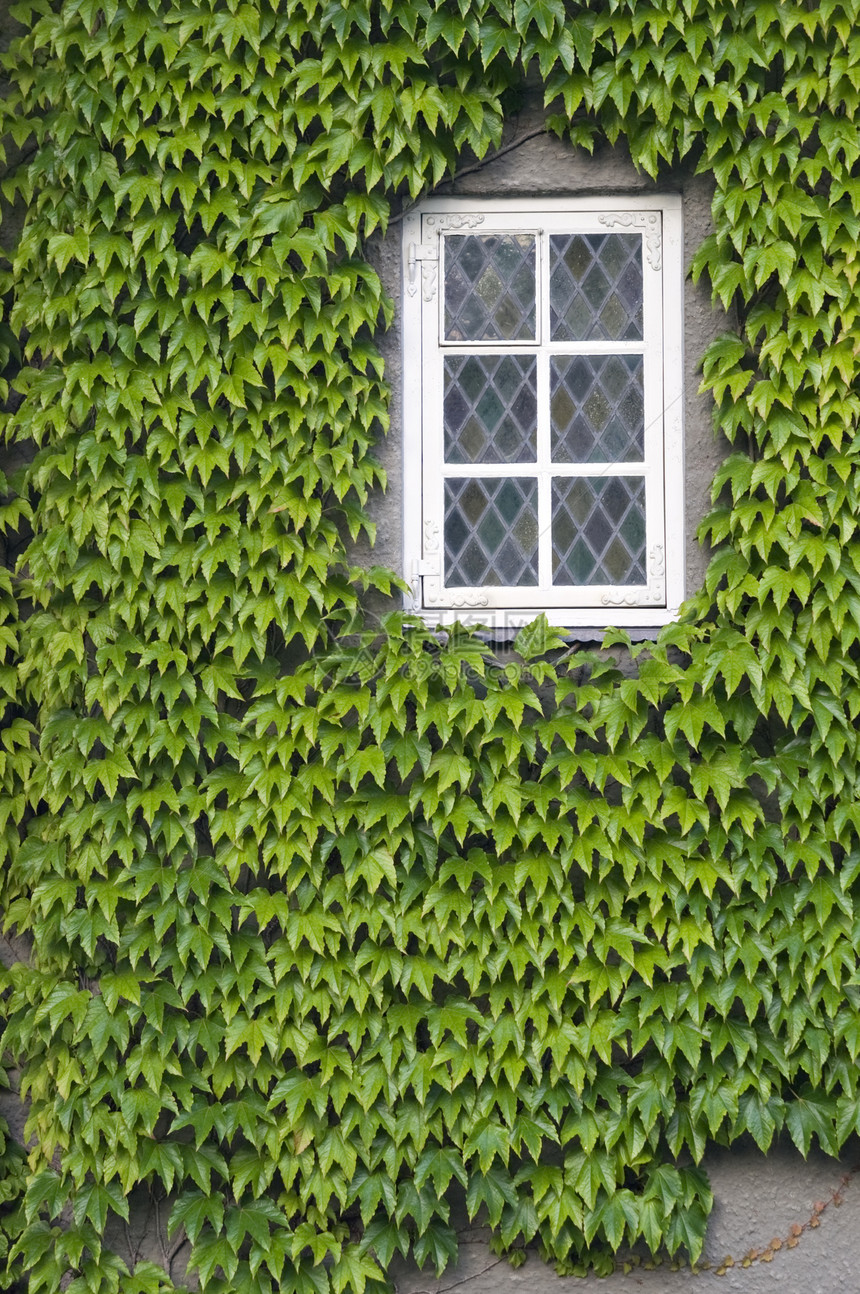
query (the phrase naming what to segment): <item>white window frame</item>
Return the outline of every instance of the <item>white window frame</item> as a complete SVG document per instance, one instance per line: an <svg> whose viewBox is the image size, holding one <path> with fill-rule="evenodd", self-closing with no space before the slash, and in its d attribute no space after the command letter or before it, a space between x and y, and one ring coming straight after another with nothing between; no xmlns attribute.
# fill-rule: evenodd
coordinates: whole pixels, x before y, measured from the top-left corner
<svg viewBox="0 0 860 1294"><path fill-rule="evenodd" d="M535 199L428 198L405 217L403 224L403 445L404 569L411 591L404 604L435 626L461 622L492 629L517 628L544 612L552 625L574 629L585 627L657 627L675 620L684 594L683 315L683 270L681 200L678 195L588 198ZM641 475L645 477L647 584L640 586L553 586L545 580L538 588L445 587L442 525L445 476L535 476L538 481L539 561L544 576L551 564L551 476ZM549 359L538 359L538 461L528 465L444 465L442 413L444 354L482 353L531 354L644 354L645 377L645 463L549 465ZM445 341L442 324L445 242L446 233L537 233L539 284L547 284L546 251L551 233L604 233L614 231L642 235L644 341L550 343L548 291L540 287L536 342L454 343Z"/></svg>

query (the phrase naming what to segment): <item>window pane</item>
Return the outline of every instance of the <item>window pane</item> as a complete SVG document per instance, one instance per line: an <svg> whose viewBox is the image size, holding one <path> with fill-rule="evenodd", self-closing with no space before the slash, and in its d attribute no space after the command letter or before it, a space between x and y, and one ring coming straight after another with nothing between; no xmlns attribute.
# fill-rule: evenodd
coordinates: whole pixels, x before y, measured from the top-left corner
<svg viewBox="0 0 860 1294"><path fill-rule="evenodd" d="M606 340L641 340L643 336L643 303L642 240L638 234L550 235L550 333L553 341Z"/></svg>
<svg viewBox="0 0 860 1294"><path fill-rule="evenodd" d="M535 340L536 333L535 237L527 234L505 234L501 235L448 235L445 240L445 339L451 341L494 341Z"/></svg>
<svg viewBox="0 0 860 1294"><path fill-rule="evenodd" d="M536 457L536 360L534 356L447 356L444 362L444 405L445 461L454 464L482 462L493 463L535 462Z"/></svg>
<svg viewBox="0 0 860 1294"><path fill-rule="evenodd" d="M553 356L550 361L551 401L551 441L553 462L572 463L642 461L644 454L644 363L642 355L579 356Z"/></svg>
<svg viewBox="0 0 860 1294"><path fill-rule="evenodd" d="M538 555L537 482L534 478L453 478L445 481L445 582L448 587L537 585L538 581Z"/></svg>
<svg viewBox="0 0 860 1294"><path fill-rule="evenodd" d="M643 477L603 477L553 478L552 490L553 583L580 585L634 585L646 583L645 556L645 482Z"/></svg>

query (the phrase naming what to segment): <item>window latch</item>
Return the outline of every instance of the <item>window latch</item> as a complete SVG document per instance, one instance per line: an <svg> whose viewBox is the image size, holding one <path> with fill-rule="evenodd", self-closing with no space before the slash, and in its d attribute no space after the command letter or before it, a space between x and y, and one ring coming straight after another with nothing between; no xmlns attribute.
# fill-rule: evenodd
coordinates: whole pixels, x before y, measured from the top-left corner
<svg viewBox="0 0 860 1294"><path fill-rule="evenodd" d="M419 611L424 607L424 600L422 582L423 578L427 577L439 579L440 573L440 563L437 555L436 560L423 558L414 560L412 564L410 584L411 585L413 608Z"/></svg>
<svg viewBox="0 0 860 1294"><path fill-rule="evenodd" d="M410 243L407 254L407 276L410 290L413 294L417 287L417 272L419 262L428 262L439 263L438 241L426 244Z"/></svg>

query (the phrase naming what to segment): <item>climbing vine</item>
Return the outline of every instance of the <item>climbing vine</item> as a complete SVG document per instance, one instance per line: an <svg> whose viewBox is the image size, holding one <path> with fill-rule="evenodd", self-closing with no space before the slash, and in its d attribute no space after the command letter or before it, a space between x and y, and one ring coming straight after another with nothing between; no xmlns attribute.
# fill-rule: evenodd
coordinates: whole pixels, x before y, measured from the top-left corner
<svg viewBox="0 0 860 1294"><path fill-rule="evenodd" d="M10 1139L8 1126L3 1120L0 1124L0 1205L0 1287L5 1293L15 1294L25 1288L21 1261L11 1258L11 1252L20 1234L23 1220L21 1216L25 1183L23 1156L20 1148Z"/></svg>
<svg viewBox="0 0 860 1294"><path fill-rule="evenodd" d="M32 1142L14 1253L33 1289L159 1294L190 1278L204 1291L381 1292L395 1252L442 1269L457 1253L451 1208L482 1211L513 1262L533 1243L564 1271L607 1267L623 1245L699 1256L712 1196L699 1164L706 1145L750 1134L764 1150L778 1131L834 1154L859 1127L858 1078L860 491L858 312L860 5L854 0L783 4L761 0L306 0L35 0L16 11L25 28L8 53L3 129L13 149L5 189L28 209L8 270L6 436L22 463L5 484L3 519L24 550L0 584L3 908L33 951L5 980L5 1046L20 1067ZM636 164L657 176L683 159L714 178L713 230L692 265L739 321L703 357L718 426L732 441L701 536L715 547L705 587L653 644L607 640L637 659L632 678L602 652L570 647L541 620L521 632L508 662L465 630L439 636L396 611L369 622L366 594L397 597L390 572L353 566L350 542L373 531L363 505L385 479L372 451L386 424L387 388L376 341L393 310L363 253L367 238L470 158L496 148L529 67L544 80L548 127L578 148L625 136ZM147 1199L166 1222L159 1260L115 1239Z"/></svg>

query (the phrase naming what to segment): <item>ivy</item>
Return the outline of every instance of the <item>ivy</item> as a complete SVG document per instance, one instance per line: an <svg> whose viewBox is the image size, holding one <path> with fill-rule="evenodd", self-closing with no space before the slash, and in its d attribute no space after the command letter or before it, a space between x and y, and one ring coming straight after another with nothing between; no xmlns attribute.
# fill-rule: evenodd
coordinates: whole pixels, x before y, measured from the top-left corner
<svg viewBox="0 0 860 1294"><path fill-rule="evenodd" d="M6 57L7 197L21 197L27 216L3 277L4 433L16 450L1 502L10 560L0 582L0 784L3 910L33 950L4 980L5 1047L20 1067L33 1148L26 1162L0 1145L0 1259L33 1289L165 1294L188 1273L205 1294L286 1288L300 1294L383 1291L396 1252L441 1271L457 1254L453 1207L483 1213L512 1262L533 1244L563 1272L605 1267L622 1246L700 1254L712 1197L700 1163L707 1145L750 1135L764 1151L779 1132L833 1154L860 1128L858 1015L860 615L858 335L857 3L832 0L808 8L739 0L410 0L187 3L182 0L34 0ZM459 627L442 637L393 610L374 623L366 607L398 590L392 573L353 565L351 542L373 534L364 504L385 482L373 448L386 427L388 390L376 340L393 310L365 256L366 239L462 163L496 148L528 66L544 79L547 126L578 147L625 136L636 164L655 176L682 159L714 178L713 231L692 262L734 321L702 360L717 426L732 441L701 536L715 548L704 587L653 644L610 634L602 651L572 649L538 619L503 658ZM162 1223L160 1264L107 1246L147 1203ZM637 661L632 676L608 655L615 646Z"/></svg>
<svg viewBox="0 0 860 1294"><path fill-rule="evenodd" d="M22 1212L23 1199L26 1182L24 1151L12 1139L5 1119L0 1119L0 1288L7 1294L17 1294L24 1289L23 1266L20 1259L12 1256L12 1251L21 1233L23 1221ZM0 1069L0 1089L7 1091L11 1086L9 1076L4 1069Z"/></svg>

